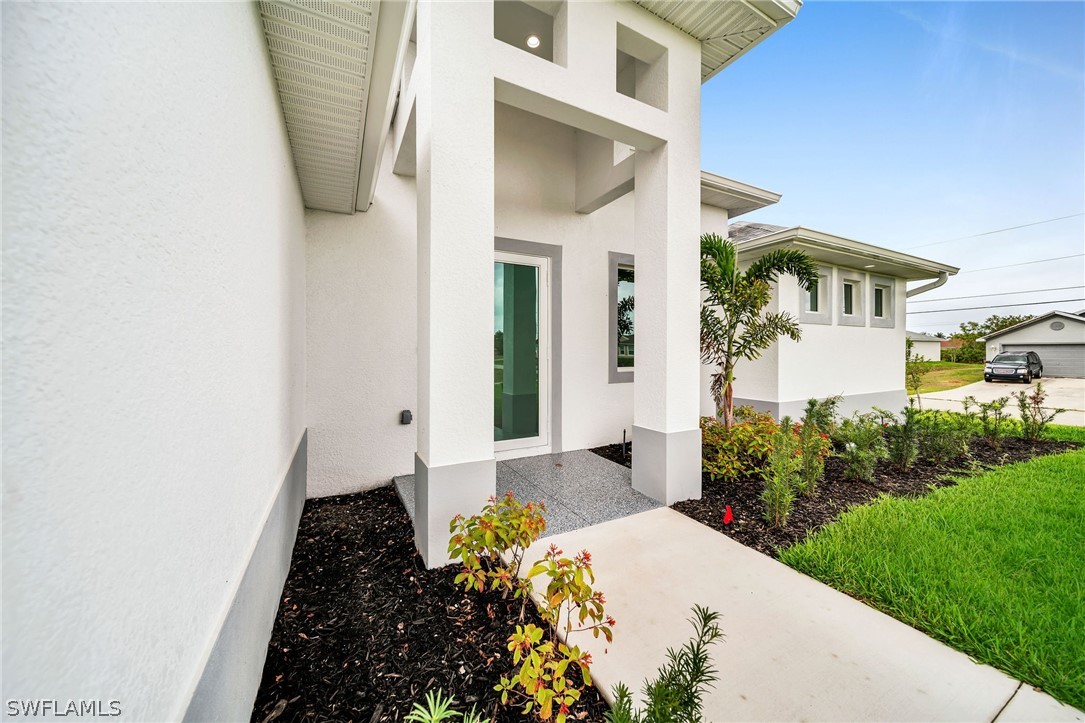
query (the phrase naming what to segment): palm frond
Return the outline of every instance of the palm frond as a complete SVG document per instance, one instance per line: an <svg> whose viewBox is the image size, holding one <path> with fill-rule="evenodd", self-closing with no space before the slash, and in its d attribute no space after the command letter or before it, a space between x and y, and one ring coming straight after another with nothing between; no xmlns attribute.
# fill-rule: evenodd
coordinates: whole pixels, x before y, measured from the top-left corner
<svg viewBox="0 0 1085 723"><path fill-rule="evenodd" d="M749 279L756 279L771 283L775 282L781 275L790 275L796 278L801 288L808 291L816 284L818 277L818 269L816 263L805 253L796 249L779 249L769 252L755 260L743 275Z"/></svg>

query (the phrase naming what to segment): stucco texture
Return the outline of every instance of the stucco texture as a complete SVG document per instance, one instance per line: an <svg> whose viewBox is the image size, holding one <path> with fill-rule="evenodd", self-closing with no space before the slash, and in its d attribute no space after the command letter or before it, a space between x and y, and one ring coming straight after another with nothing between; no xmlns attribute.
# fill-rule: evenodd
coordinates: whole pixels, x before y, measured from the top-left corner
<svg viewBox="0 0 1085 723"><path fill-rule="evenodd" d="M304 229L301 202L255 5L234 3L3 3L3 435L3 698L117 699L126 720L178 720L184 712L304 427Z"/></svg>

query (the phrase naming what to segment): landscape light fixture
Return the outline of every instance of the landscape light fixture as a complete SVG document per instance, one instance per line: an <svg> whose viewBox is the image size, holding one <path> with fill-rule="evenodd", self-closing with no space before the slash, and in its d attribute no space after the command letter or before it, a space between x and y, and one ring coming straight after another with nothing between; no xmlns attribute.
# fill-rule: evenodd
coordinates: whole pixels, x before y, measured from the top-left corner
<svg viewBox="0 0 1085 723"><path fill-rule="evenodd" d="M529 48L534 49L538 48L542 44L540 39L536 34L532 34L526 37L526 43Z"/></svg>

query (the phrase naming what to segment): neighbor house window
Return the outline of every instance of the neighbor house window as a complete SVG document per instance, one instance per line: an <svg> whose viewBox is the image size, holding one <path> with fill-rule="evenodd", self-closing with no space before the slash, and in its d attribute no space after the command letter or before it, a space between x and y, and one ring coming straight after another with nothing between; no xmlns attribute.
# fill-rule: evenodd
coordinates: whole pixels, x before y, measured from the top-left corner
<svg viewBox="0 0 1085 723"><path fill-rule="evenodd" d="M864 276L857 274L852 277L852 272L841 270L841 279L838 287L840 291L840 298L838 322L841 325L865 326L863 283Z"/></svg>
<svg viewBox="0 0 1085 723"><path fill-rule="evenodd" d="M818 270L818 277L814 284L808 291L799 287L800 294L799 319L801 323L822 324L831 324L831 294L833 282L833 272L831 267L821 266Z"/></svg>
<svg viewBox="0 0 1085 723"><path fill-rule="evenodd" d="M635 364L635 273L632 255L611 252L609 268L609 302L610 306L609 319L609 383L633 382L633 371Z"/></svg>
<svg viewBox="0 0 1085 723"><path fill-rule="evenodd" d="M886 328L891 328L895 327L894 316L894 294L895 282L893 278L872 276L871 280L872 290L872 311L871 326Z"/></svg>

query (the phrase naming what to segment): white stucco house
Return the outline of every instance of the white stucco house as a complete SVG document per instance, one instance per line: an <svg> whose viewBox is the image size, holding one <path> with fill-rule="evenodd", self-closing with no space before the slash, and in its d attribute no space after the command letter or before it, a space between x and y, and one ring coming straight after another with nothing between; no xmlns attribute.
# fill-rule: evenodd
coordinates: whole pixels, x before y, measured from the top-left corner
<svg viewBox="0 0 1085 723"><path fill-rule="evenodd" d="M416 540L428 565L445 562L448 519L476 509L495 488L495 459L613 443L628 429L636 442L633 485L664 503L700 495L698 416L707 408L698 349L698 239L702 230L725 234L733 217L776 202L778 194L699 170L700 86L796 16L798 0L439 2L288 2L181 4L3 3L3 256L3 691L5 699L118 699L124 720L235 720L249 717L304 498L367 490L408 471L416 474ZM802 344L782 343L739 377L744 401L789 414L808 397L845 392L849 405L901 403L905 282L946 278L953 268L796 227L742 240L743 259L785 244L809 250L822 265L824 283L806 300L785 279L773 304L796 311L805 325Z"/></svg>
<svg viewBox="0 0 1085 723"><path fill-rule="evenodd" d="M1074 313L1059 311L1052 311L1016 325L988 335L976 341L985 344L987 360L991 360L998 354L1004 352L1031 351L1036 352L1042 360L1044 376L1085 378L1085 310Z"/></svg>
<svg viewBox="0 0 1085 723"><path fill-rule="evenodd" d="M777 248L795 248L804 251L819 263L819 283L809 294L790 276L778 282L769 310L787 312L799 319L802 341L781 340L768 349L759 360L736 364L735 404L752 406L777 416L800 417L808 399L841 395L840 412L867 411L873 406L897 410L908 404L904 384L906 299L943 285L959 269L948 265L810 229L734 221L728 229L738 251L740 263ZM708 395L702 397L702 413L710 416L715 411ZM908 282L930 280L909 290Z"/></svg>
<svg viewBox="0 0 1085 723"><path fill-rule="evenodd" d="M912 341L912 353L918 357L922 357L928 361L939 361L941 357L942 339L936 336L920 332L906 331L906 337Z"/></svg>

